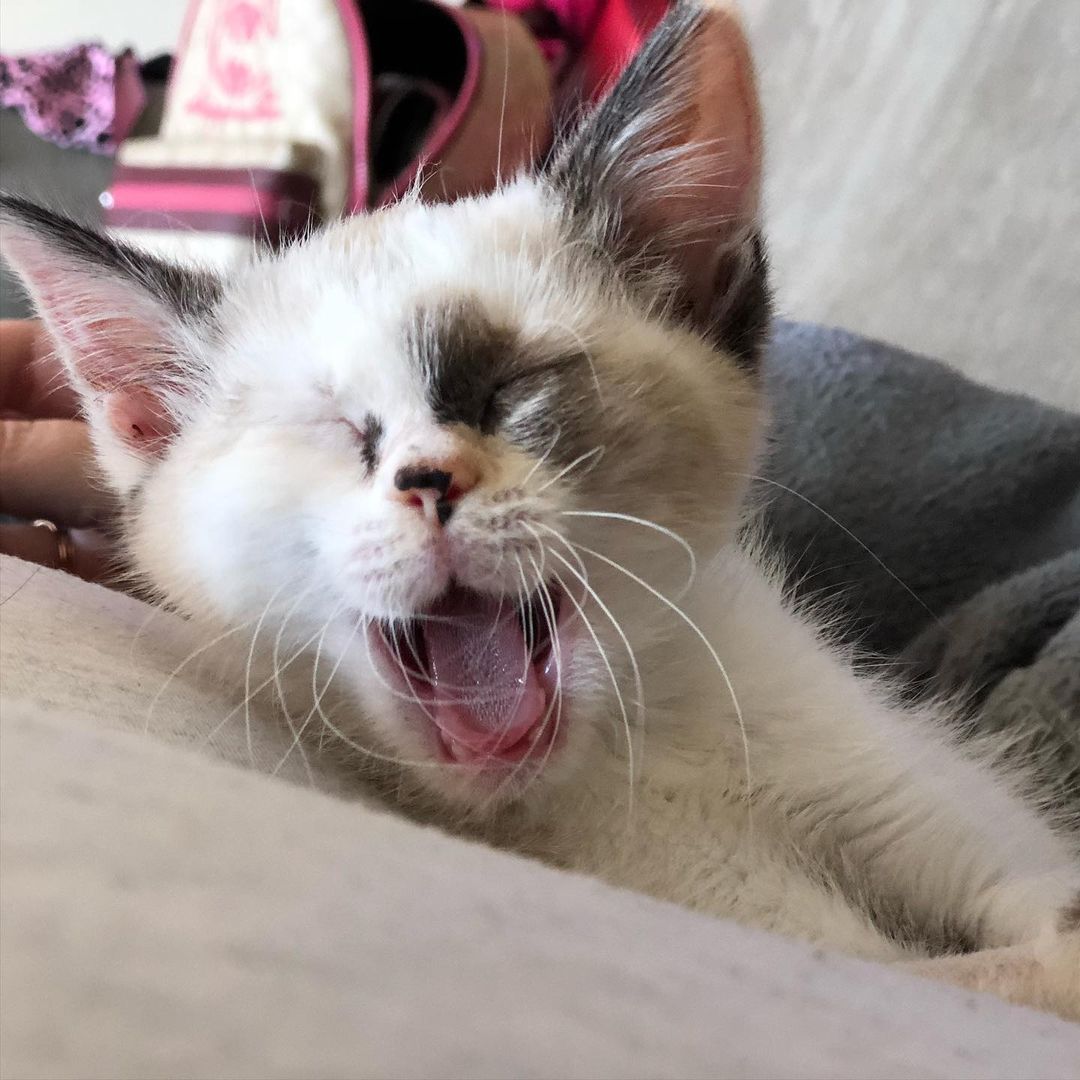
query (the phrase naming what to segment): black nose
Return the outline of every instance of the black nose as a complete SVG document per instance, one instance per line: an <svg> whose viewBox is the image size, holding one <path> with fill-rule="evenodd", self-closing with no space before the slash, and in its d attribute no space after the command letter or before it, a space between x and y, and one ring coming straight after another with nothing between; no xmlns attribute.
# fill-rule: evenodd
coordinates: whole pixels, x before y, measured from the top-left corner
<svg viewBox="0 0 1080 1080"><path fill-rule="evenodd" d="M394 483L396 488L401 491L405 491L413 489L428 489L435 490L441 497L445 497L451 486L453 478L449 472L437 469L407 466L398 470L394 477Z"/></svg>
<svg viewBox="0 0 1080 1080"><path fill-rule="evenodd" d="M449 496L453 483L452 473L438 469L406 466L398 470L394 476L395 487L402 492L413 490L434 490L439 497L435 505L436 514L440 525L445 525L453 514L454 502Z"/></svg>

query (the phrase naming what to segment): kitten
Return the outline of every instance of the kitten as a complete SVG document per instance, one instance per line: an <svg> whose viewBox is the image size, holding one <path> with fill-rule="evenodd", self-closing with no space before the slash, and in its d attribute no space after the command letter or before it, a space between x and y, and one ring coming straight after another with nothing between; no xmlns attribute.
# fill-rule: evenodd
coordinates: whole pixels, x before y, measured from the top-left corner
<svg viewBox="0 0 1080 1080"><path fill-rule="evenodd" d="M13 197L2 200L5 244L81 391L104 475L126 503L125 540L134 566L168 603L209 624L273 627L283 654L317 648L344 707L313 709L341 740L381 762L400 790L424 799L440 820L557 864L699 909L879 960L914 962L927 973L1080 1016L1080 866L1070 843L1017 794L1018 783L954 744L932 709L905 710L829 646L821 629L789 607L765 561L737 542L746 485L764 429L758 366L770 308L758 218L763 140L751 61L739 23L724 6L680 3L604 102L543 170L485 197L428 207L415 199L340 224L225 277L164 265Z"/></svg>

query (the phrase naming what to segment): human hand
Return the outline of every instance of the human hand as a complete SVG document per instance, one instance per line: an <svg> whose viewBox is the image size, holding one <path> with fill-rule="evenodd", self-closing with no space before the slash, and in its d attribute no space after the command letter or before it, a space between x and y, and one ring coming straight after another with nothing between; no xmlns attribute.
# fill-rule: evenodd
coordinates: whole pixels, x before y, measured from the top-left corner
<svg viewBox="0 0 1080 1080"><path fill-rule="evenodd" d="M41 323L28 320L0 320L0 513L22 520L16 524L0 523L0 553L13 555L45 566L67 570L89 580L102 580L113 566L111 545L99 526L107 523L115 509L113 499L96 477L93 452L86 425L79 418L78 397L69 384L62 362L55 356Z"/></svg>

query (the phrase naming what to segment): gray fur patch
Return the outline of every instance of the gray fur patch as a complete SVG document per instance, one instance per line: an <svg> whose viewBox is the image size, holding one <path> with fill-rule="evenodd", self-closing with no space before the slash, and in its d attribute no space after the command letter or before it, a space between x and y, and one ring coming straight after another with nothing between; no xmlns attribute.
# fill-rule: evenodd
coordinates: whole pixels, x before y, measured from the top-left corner
<svg viewBox="0 0 1080 1080"><path fill-rule="evenodd" d="M513 332L492 322L476 302L465 300L419 311L407 330L408 350L422 380L426 398L437 421L442 424L459 423L491 435L495 426L493 406L496 389L508 372L517 344Z"/></svg>
<svg viewBox="0 0 1080 1080"><path fill-rule="evenodd" d="M575 433L589 429L590 397L595 391L587 359L583 354L550 352L523 344L515 330L494 323L474 300L463 300L419 311L406 332L409 353L422 381L428 402L437 421L443 424L461 423L486 435L499 434L537 455L552 450L552 460L570 460L581 452Z"/></svg>
<svg viewBox="0 0 1080 1080"><path fill-rule="evenodd" d="M745 246L745 252L736 257L738 276L734 282L717 281L715 307L719 312L706 329L707 336L733 357L743 369L754 372L758 370L772 314L772 299L768 281L768 262L764 239L760 232L755 232Z"/></svg>
<svg viewBox="0 0 1080 1080"><path fill-rule="evenodd" d="M361 444L361 456L369 476L373 474L378 464L382 441L384 434L384 426L377 416L369 412L365 417L363 425L359 429Z"/></svg>
<svg viewBox="0 0 1080 1080"><path fill-rule="evenodd" d="M549 177L566 202L573 216L594 232L601 248L613 254L636 255L637 251L624 251L628 239L619 233L618 216L607 212L618 207L623 168L631 153L623 137L645 111L660 105L674 83L679 58L702 20L702 12L695 4L679 3L674 8L648 40L610 92L559 151L554 152Z"/></svg>

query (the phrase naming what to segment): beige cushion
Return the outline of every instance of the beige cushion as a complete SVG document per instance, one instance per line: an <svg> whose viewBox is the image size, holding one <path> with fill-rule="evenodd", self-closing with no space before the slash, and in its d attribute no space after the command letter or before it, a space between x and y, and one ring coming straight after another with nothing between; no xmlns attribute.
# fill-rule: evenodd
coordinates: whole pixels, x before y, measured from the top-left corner
<svg viewBox="0 0 1080 1080"><path fill-rule="evenodd" d="M264 773L276 772L282 779L312 785L329 792L355 792L355 786L329 755L314 761L310 777L298 752L289 752L293 739L283 722L267 719L268 704L255 699L250 706L250 744L244 714L245 686L223 686L205 658L212 650L196 651L206 643L191 633L181 618L139 602L129 596L6 557L0 564L0 598L7 597L0 612L0 647L4 702L29 700L93 727L140 733Z"/></svg>
<svg viewBox="0 0 1080 1080"><path fill-rule="evenodd" d="M209 743L205 737L237 700L192 665L180 671L160 695L146 735L146 710L189 646L175 620L122 596L7 558L0 560L0 673L3 679L0 916L0 1073L11 1080L38 1077L776 1077L1080 1077L1080 1027L687 912L443 835L347 799L355 791L327 759L312 756L314 792L302 767L289 762L274 779L265 774L288 745L288 734L260 711L252 715L253 768L239 714Z"/></svg>

